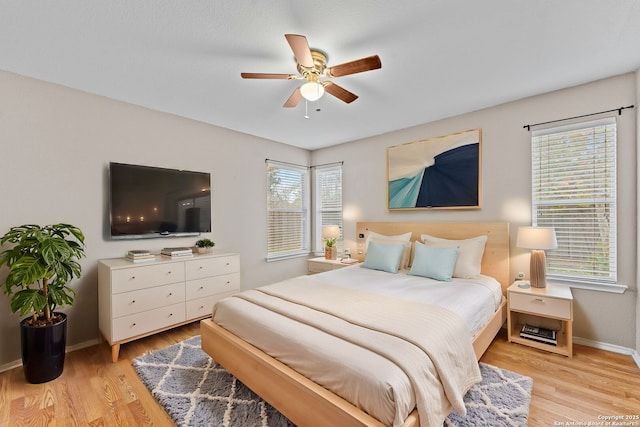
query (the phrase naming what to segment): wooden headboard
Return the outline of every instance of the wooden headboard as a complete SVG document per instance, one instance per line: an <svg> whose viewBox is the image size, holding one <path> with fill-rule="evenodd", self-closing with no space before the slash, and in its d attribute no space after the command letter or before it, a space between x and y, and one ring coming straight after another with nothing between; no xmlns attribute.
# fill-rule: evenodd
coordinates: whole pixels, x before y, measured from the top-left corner
<svg viewBox="0 0 640 427"><path fill-rule="evenodd" d="M488 237L485 247L481 268L482 274L494 277L500 282L504 293L506 293L506 288L513 282L510 278L509 251L509 223L497 222L460 223L455 222L358 222L356 226L356 240L358 249L353 256L361 261L365 260L364 247L368 231L386 235L395 235L412 232L411 241L420 241L421 234L427 234L441 238L457 240L485 235Z"/></svg>

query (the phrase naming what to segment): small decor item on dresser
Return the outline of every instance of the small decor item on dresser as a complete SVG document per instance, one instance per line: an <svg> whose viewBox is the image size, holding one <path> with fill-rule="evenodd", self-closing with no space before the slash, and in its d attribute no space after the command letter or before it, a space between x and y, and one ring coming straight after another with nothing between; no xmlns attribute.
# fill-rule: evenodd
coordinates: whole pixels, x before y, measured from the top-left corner
<svg viewBox="0 0 640 427"><path fill-rule="evenodd" d="M130 261L135 263L152 261L155 259L155 255L151 254L149 250L130 250L127 254L127 259Z"/></svg>
<svg viewBox="0 0 640 427"><path fill-rule="evenodd" d="M325 258L333 260L337 259L337 249L335 246L337 240L340 236L340 230L339 226L335 225L331 225L327 226L322 226L322 237L325 243Z"/></svg>
<svg viewBox="0 0 640 427"><path fill-rule="evenodd" d="M215 244L212 240L208 239L201 239L197 241L196 241L195 245L196 245L198 253L210 253L215 245Z"/></svg>
<svg viewBox="0 0 640 427"><path fill-rule="evenodd" d="M191 249L187 247L168 247L161 250L161 255L166 256L173 258L181 258L193 256L193 253Z"/></svg>

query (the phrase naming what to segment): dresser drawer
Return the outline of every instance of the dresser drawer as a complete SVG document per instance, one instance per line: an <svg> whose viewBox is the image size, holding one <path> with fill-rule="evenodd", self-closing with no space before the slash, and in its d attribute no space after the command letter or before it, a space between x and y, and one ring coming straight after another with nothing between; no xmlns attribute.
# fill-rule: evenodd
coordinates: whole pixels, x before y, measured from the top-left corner
<svg viewBox="0 0 640 427"><path fill-rule="evenodd" d="M185 287L183 283L174 284L161 286L134 291L121 293L114 295L112 299L112 317L117 318L123 316L137 313L165 306L179 303L185 301Z"/></svg>
<svg viewBox="0 0 640 427"><path fill-rule="evenodd" d="M217 301L229 296L233 295L236 291L230 291L189 301L186 302L186 313L187 319L193 319L205 316L211 316L213 307Z"/></svg>
<svg viewBox="0 0 640 427"><path fill-rule="evenodd" d="M112 338L114 342L168 327L185 321L185 302L176 304L118 318L113 320L113 333Z"/></svg>
<svg viewBox="0 0 640 427"><path fill-rule="evenodd" d="M112 294L153 287L184 281L185 279L185 268L184 263L162 263L142 267L111 270Z"/></svg>
<svg viewBox="0 0 640 427"><path fill-rule="evenodd" d="M234 273L232 274L222 275L187 281L186 286L186 300L190 300L207 296L218 294L223 292L236 291L240 288L240 273Z"/></svg>
<svg viewBox="0 0 640 427"><path fill-rule="evenodd" d="M565 319L571 319L571 301L563 299L555 298L542 295L528 295L511 292L509 294L509 309L518 311Z"/></svg>
<svg viewBox="0 0 640 427"><path fill-rule="evenodd" d="M186 262L186 280L190 280L213 276L239 272L239 256L222 256L220 257L204 258L191 260Z"/></svg>

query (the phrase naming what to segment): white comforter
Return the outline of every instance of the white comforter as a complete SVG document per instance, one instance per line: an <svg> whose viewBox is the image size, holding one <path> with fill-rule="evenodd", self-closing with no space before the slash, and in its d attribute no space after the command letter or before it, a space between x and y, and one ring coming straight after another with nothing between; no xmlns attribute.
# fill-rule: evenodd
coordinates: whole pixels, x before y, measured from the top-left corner
<svg viewBox="0 0 640 427"><path fill-rule="evenodd" d="M354 345L350 339L325 333L322 329L331 324L345 322L330 314L331 302L325 309L313 310L306 307L299 308L298 320L291 320L273 310L256 305L249 296L249 300L241 298L229 298L217 304L214 310L214 321L337 394L350 401L387 425L400 425L413 408L423 406L422 411L436 416L420 415L424 425L441 420L443 410L448 411L450 399L458 407L459 399L452 390L438 389L440 404L433 403L433 394L425 402L424 393L416 393L416 381L387 354L371 346ZM314 289L328 283L327 290L333 286L363 289L387 297L388 306L401 306L401 300L439 305L459 315L466 325L480 324L491 316L499 304L501 296L499 283L485 277L477 281L461 280L445 283L402 274L395 275L354 266L317 275L300 277L285 282L287 287L292 283ZM464 385L456 392L464 394L466 386L477 379L472 376L458 382ZM472 334L467 330L459 333L462 337L454 341L469 343ZM384 339L368 337L368 341L379 342L384 351ZM438 406L426 409L425 404ZM477 365L465 363L464 368ZM437 369L430 374L438 377ZM247 291L253 295L259 291Z"/></svg>

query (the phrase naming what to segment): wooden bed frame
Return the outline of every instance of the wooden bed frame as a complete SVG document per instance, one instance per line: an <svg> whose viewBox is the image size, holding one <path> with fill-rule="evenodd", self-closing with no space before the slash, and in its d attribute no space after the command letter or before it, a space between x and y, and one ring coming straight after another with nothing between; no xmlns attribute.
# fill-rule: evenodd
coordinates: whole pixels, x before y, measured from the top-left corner
<svg viewBox="0 0 640 427"><path fill-rule="evenodd" d="M202 348L216 361L299 427L325 425L351 427L361 426L382 427L382 423L345 400L312 381L216 324L210 319L201 320ZM358 248L363 247L368 231L389 235L395 235L412 231L412 240L420 240L421 234L456 240L484 235L488 236L482 263L482 273L496 278L501 284L504 295L509 284L509 223L450 223L398 222L359 222L357 228ZM502 303L494 315L475 338L473 344L477 360L484 353L506 320L506 299ZM419 427L418 413L415 409L404 422L403 427ZM356 254L357 259L361 259L365 254Z"/></svg>

